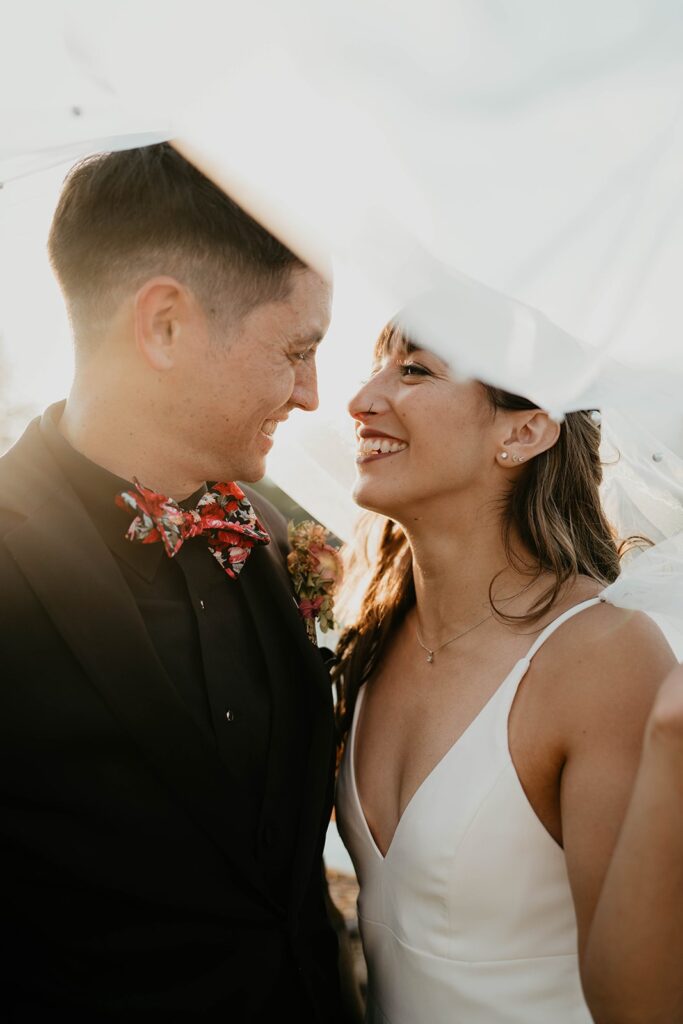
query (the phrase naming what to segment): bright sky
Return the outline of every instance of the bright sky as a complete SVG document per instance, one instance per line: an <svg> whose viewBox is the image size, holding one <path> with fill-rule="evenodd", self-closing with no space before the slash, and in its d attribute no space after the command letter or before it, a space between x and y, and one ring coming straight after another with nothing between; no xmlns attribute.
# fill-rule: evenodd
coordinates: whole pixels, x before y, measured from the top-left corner
<svg viewBox="0 0 683 1024"><path fill-rule="evenodd" d="M69 326L60 292L51 270L47 256L46 244L50 221L64 175L69 164L7 183L0 193L0 291L2 315L0 323L4 357L2 397L12 404L25 405L38 409L66 395L73 368Z"/></svg>

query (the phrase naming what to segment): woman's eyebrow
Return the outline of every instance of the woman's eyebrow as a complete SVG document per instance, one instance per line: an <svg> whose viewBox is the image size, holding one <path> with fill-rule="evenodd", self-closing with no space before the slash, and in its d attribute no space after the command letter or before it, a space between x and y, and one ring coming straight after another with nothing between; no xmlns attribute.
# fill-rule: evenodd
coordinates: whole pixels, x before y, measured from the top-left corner
<svg viewBox="0 0 683 1024"><path fill-rule="evenodd" d="M410 355L416 352L423 352L430 354L430 350L425 346L410 340L401 341L401 344L396 347L395 354L406 355Z"/></svg>
<svg viewBox="0 0 683 1024"><path fill-rule="evenodd" d="M410 341L405 341L401 339L387 347L383 352L381 358L388 359L398 356L403 356L411 354L416 351L420 350L420 346Z"/></svg>

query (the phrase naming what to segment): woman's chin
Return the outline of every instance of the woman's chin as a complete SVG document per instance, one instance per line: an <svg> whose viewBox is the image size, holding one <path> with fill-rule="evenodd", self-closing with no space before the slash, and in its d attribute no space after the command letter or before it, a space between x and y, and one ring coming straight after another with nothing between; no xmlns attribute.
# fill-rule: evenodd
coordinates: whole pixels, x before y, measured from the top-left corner
<svg viewBox="0 0 683 1024"><path fill-rule="evenodd" d="M356 482L352 492L352 497L355 503L362 508L391 518L397 503L387 491L388 489L360 480Z"/></svg>

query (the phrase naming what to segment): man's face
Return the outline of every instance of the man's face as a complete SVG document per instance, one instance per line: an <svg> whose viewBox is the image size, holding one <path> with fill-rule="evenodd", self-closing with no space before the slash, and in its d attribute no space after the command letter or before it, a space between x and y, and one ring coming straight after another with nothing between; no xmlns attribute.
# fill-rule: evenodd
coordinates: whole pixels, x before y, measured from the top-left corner
<svg viewBox="0 0 683 1024"><path fill-rule="evenodd" d="M183 423L184 453L196 476L208 480L228 480L257 481L265 475L267 454L272 446L276 427L296 408L312 412L318 405L315 357L318 344L328 329L331 311L331 286L310 269L297 269L291 272L289 293L285 299L260 304L231 326L224 338L212 338L208 326L191 342L178 366L177 390L178 414Z"/></svg>

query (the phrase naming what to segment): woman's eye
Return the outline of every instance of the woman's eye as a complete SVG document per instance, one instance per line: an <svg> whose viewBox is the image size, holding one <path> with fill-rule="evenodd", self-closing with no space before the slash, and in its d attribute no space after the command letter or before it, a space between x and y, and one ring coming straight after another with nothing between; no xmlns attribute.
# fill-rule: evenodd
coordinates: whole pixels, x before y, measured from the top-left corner
<svg viewBox="0 0 683 1024"><path fill-rule="evenodd" d="M400 372L402 377L421 376L426 376L430 375L430 370L417 363L412 362L408 363L400 363Z"/></svg>

